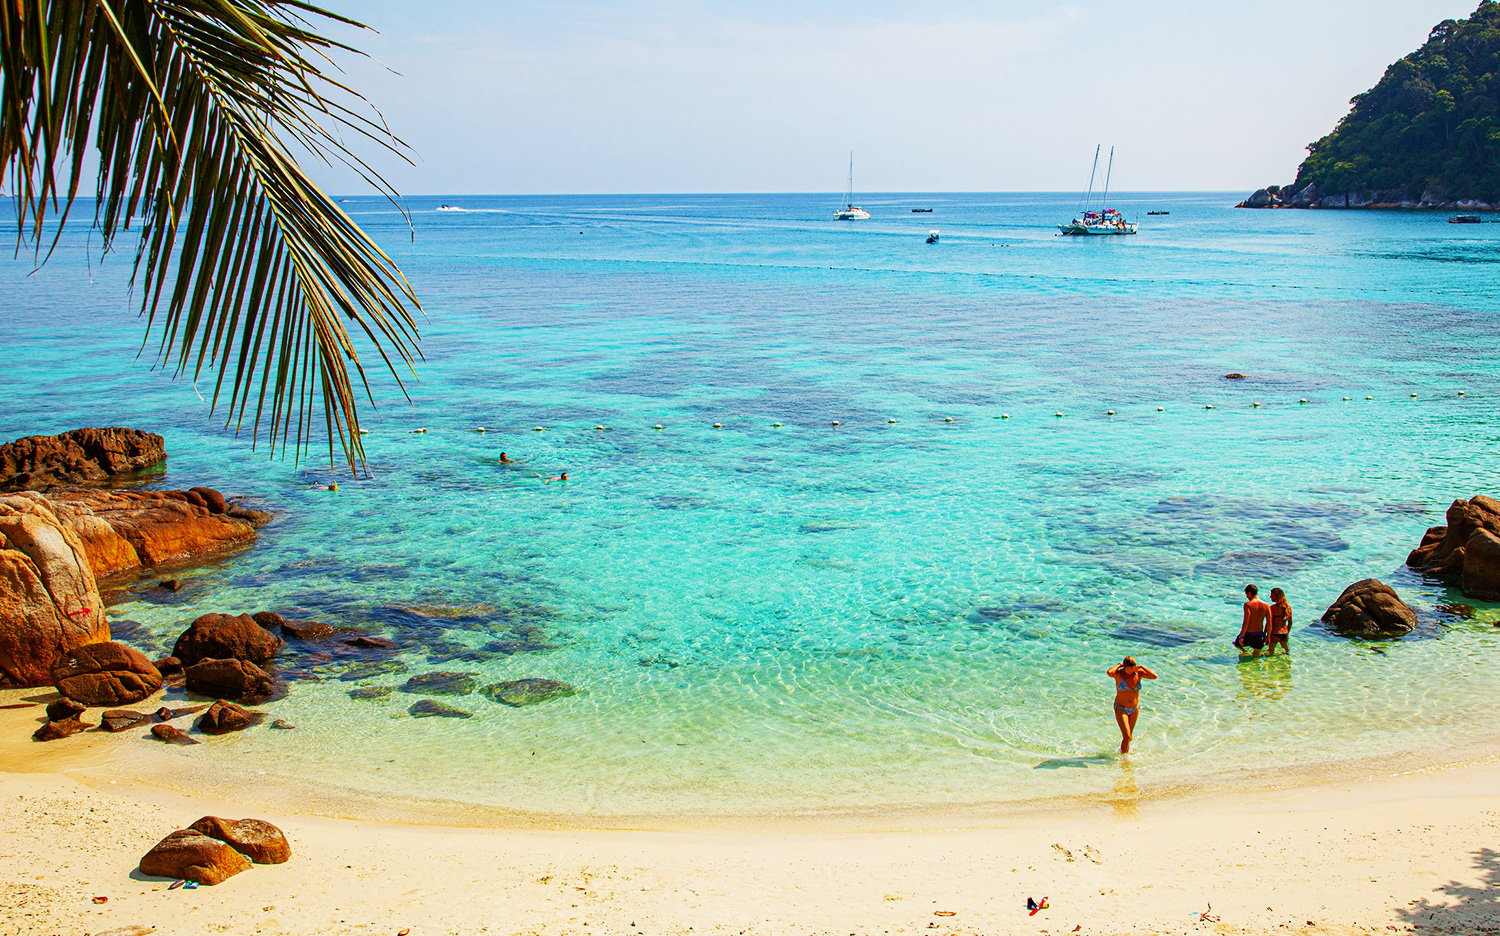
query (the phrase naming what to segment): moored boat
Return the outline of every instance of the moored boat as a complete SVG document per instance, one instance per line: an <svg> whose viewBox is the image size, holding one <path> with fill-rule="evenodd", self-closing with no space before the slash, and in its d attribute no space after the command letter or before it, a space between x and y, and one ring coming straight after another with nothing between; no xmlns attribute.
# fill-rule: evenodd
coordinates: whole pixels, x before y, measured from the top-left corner
<svg viewBox="0 0 1500 936"><path fill-rule="evenodd" d="M1138 225L1125 219L1119 211L1106 207L1110 180L1112 175L1113 147L1110 154L1104 190L1099 211L1087 210L1092 196L1092 190L1097 171L1097 163L1103 144L1097 147L1088 189L1084 201L1084 210L1070 222L1057 225L1062 235L1133 235L1138 231Z"/></svg>
<svg viewBox="0 0 1500 936"><path fill-rule="evenodd" d="M1449 223L1475 224L1482 223L1482 218L1478 215L1466 215L1456 215L1449 218Z"/></svg>
<svg viewBox="0 0 1500 936"><path fill-rule="evenodd" d="M851 150L850 157L848 182L844 198L845 206L834 213L834 220L867 220L871 217L869 212L861 207L852 204L853 181L853 156Z"/></svg>

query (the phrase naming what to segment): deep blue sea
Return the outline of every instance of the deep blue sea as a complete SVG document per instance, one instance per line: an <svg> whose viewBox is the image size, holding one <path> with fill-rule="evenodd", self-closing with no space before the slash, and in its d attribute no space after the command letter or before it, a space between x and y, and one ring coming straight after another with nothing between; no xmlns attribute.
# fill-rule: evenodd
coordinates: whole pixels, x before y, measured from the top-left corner
<svg viewBox="0 0 1500 936"><path fill-rule="evenodd" d="M414 232L386 201L353 197L344 206L401 264L424 304L422 353L409 404L366 352L378 406L363 414L370 475L330 491L326 448L287 460L224 431L188 381L157 371L128 287L128 250L102 262L80 227L39 272L26 254L0 265L8 314L1 319L0 437L118 424L163 432L170 456L164 488L208 484L278 513L252 549L186 575L183 592L125 587L110 612L123 639L157 652L201 612L275 610L395 638L404 649L376 674L289 647L290 692L265 708L296 731L258 729L186 749L122 742L117 757L185 787L256 765L267 788L464 803L518 813L680 814L965 805L1255 782L1296 771L1394 769L1500 751L1500 609L1450 593L1405 571L1403 559L1454 498L1495 492L1500 419L1500 224L1451 225L1437 213L1234 211L1233 193L1121 195L1112 203L1142 224L1136 237L1056 237L1079 204L1074 194L900 194L864 196L871 221L833 222L836 195L465 197L409 200ZM1418 633L1380 646L1338 638L1316 620L1347 583L1373 575L1394 586L1423 618ZM431 671L474 673L479 685L532 676L568 681L578 694L520 709L474 695L441 697L475 717L411 719L404 680ZM1244 583L1285 588L1296 616L1291 658L1239 663L1232 648ZM1121 763L1105 669L1129 652L1161 673L1145 690L1135 753ZM386 698L350 698L360 688L395 687Z"/></svg>

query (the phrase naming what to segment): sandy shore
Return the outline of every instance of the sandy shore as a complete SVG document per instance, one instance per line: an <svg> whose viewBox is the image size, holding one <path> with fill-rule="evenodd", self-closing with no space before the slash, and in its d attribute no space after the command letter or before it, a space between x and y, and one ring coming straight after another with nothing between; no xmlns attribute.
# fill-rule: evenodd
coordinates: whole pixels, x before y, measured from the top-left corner
<svg viewBox="0 0 1500 936"><path fill-rule="evenodd" d="M142 933L321 934L644 934L1087 933L1500 933L1500 764L1490 762L1264 793L1137 801L1125 795L1109 806L1060 810L963 829L869 833L548 831L383 824L279 813L209 798L189 799L91 778L87 785L65 772L0 774L0 936L123 936ZM281 825L294 847L290 864L254 868L217 887L174 890L134 872L140 856L167 832L209 813L231 817L255 815ZM1030 917L1026 897L1050 897L1050 909Z"/></svg>

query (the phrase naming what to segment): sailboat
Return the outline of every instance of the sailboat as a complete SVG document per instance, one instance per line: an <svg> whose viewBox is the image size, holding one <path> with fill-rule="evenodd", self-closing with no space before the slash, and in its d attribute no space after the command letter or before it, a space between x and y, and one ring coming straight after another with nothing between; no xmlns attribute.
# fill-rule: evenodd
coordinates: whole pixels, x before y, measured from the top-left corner
<svg viewBox="0 0 1500 936"><path fill-rule="evenodd" d="M1088 210L1097 169L1097 163L1103 144L1097 146L1088 190L1084 203L1084 212L1069 223L1057 225L1062 235L1118 235L1135 234L1138 227L1136 223L1126 221L1122 214L1116 210L1107 207L1107 198L1112 170L1114 147L1111 149L1101 207L1098 211Z"/></svg>
<svg viewBox="0 0 1500 936"><path fill-rule="evenodd" d="M852 204L853 181L853 156L851 150L850 157L848 183L844 199L845 203L844 207L835 212L834 220L867 220L871 217L869 212L862 208Z"/></svg>

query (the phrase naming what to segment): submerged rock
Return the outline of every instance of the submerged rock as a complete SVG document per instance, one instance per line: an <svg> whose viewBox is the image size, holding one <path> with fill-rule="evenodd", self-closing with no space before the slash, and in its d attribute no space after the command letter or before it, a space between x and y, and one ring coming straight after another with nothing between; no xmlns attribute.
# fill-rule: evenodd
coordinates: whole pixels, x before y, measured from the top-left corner
<svg viewBox="0 0 1500 936"><path fill-rule="evenodd" d="M1394 590L1377 580L1372 578L1350 584L1320 618L1341 636L1370 639L1386 639L1400 637L1415 630L1417 623L1416 615L1399 597Z"/></svg>
<svg viewBox="0 0 1500 936"><path fill-rule="evenodd" d="M384 649L396 647L393 641L381 638L363 635L353 638L344 640L343 643L352 647L367 649Z"/></svg>
<svg viewBox="0 0 1500 936"><path fill-rule="evenodd" d="M405 663L395 660L386 660L377 662L357 665L352 667L339 676L340 681L356 681L406 672L408 668Z"/></svg>
<svg viewBox="0 0 1500 936"><path fill-rule="evenodd" d="M140 872L146 875L195 881L200 884L214 885L252 867L251 860L231 846L194 829L180 829L171 833L148 852L139 863Z"/></svg>
<svg viewBox="0 0 1500 936"><path fill-rule="evenodd" d="M204 816L189 826L190 830L228 844L255 864L277 864L287 862L291 856L290 846L281 830L269 822L253 818L229 820L213 816Z"/></svg>
<svg viewBox="0 0 1500 936"><path fill-rule="evenodd" d="M480 693L496 703L517 707L536 704L575 695L577 691L572 685L560 681L544 678L524 678L502 682L484 687Z"/></svg>
<svg viewBox="0 0 1500 936"><path fill-rule="evenodd" d="M269 663L285 645L284 641L261 626L248 614L234 616L210 613L198 617L175 643L172 654L188 666L205 659L236 659L258 664Z"/></svg>
<svg viewBox="0 0 1500 936"><path fill-rule="evenodd" d="M394 686L362 686L350 690L348 694L351 699L383 701L389 698L396 691Z"/></svg>
<svg viewBox="0 0 1500 936"><path fill-rule="evenodd" d="M111 639L97 584L81 539L52 509L50 503L39 494L27 493L0 496L0 688L51 686L52 669L65 654L81 646Z"/></svg>
<svg viewBox="0 0 1500 936"><path fill-rule="evenodd" d="M274 692L274 683L270 676L253 663L234 659L206 659L189 666L186 671L186 686L188 691L199 695L253 702L268 699Z"/></svg>
<svg viewBox="0 0 1500 936"><path fill-rule="evenodd" d="M473 713L430 699L422 699L410 706L408 710L411 716L419 718L426 717L473 718Z"/></svg>
<svg viewBox="0 0 1500 936"><path fill-rule="evenodd" d="M335 628L328 624L311 621L283 621L280 626L280 630L283 636L303 641L308 641L325 639L335 634Z"/></svg>
<svg viewBox="0 0 1500 936"><path fill-rule="evenodd" d="M51 673L54 684L63 695L88 706L100 707L132 704L148 697L161 688L163 679L156 667L140 652L117 642L103 642L84 645L65 654L54 666Z"/></svg>
<svg viewBox="0 0 1500 936"><path fill-rule="evenodd" d="M474 691L476 684L472 674L456 672L432 672L412 677L401 687L402 691L415 694L446 695L468 695Z"/></svg>
<svg viewBox="0 0 1500 936"><path fill-rule="evenodd" d="M169 724L162 723L154 725L151 730L151 734L156 738L164 742L173 743L181 745L192 745L200 743L179 729Z"/></svg>

